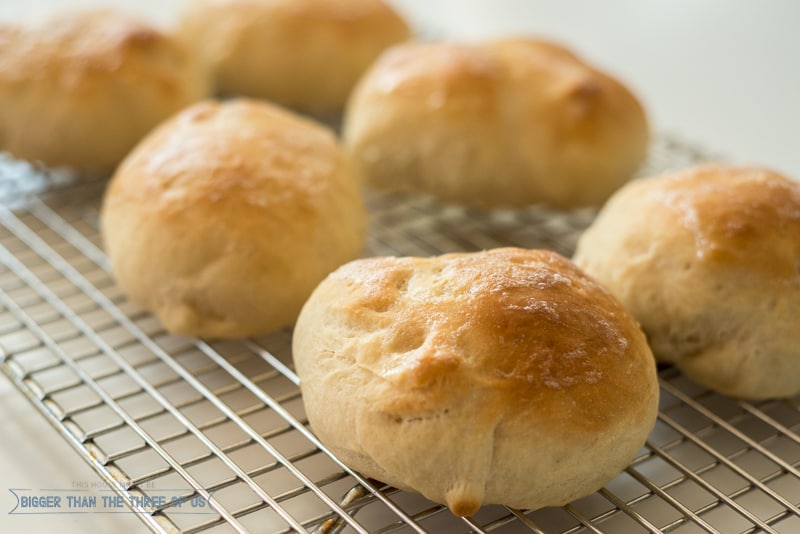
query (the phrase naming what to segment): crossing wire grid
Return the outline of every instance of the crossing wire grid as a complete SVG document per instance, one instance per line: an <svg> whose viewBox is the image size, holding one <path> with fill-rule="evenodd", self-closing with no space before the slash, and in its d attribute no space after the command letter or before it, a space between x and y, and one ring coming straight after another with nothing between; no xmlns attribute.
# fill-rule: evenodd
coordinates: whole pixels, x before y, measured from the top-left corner
<svg viewBox="0 0 800 534"><path fill-rule="evenodd" d="M175 506L132 506L131 510L153 531L162 532L480 532L800 532L800 406L797 398L753 403L730 399L691 383L673 368L660 369L661 403L655 430L627 469L597 493L565 506L529 511L486 505L472 517L458 519L442 506L365 478L345 466L320 443L308 427L290 354L291 331L245 340L215 342L169 335L154 317L127 300L114 283L98 232L98 206L106 181L40 169L2 156L0 170L0 369L51 425L97 473L106 484L125 499L164 494L207 500L207 513L186 513ZM407 196L370 194L367 199L372 219L366 255L426 255L510 245L554 249L569 256L581 231L592 221L593 210L562 212L536 207L525 210L482 212ZM702 152L663 136L655 140L643 174L684 167L707 159Z"/></svg>

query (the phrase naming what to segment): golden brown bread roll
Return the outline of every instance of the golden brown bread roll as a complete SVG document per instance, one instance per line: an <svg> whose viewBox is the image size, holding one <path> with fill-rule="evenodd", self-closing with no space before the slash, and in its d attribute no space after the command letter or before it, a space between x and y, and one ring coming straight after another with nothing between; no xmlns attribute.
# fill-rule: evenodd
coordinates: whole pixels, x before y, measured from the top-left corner
<svg viewBox="0 0 800 534"><path fill-rule="evenodd" d="M657 359L674 363L695 381L728 395L752 398L783 397L800 393L800 233L800 183L761 168L709 165L629 183L612 198L580 240L575 257L576 263L600 281L625 304L643 326Z"/></svg>
<svg viewBox="0 0 800 534"><path fill-rule="evenodd" d="M170 37L129 16L109 11L69 13L50 19L40 26L4 28L0 34L0 150L6 150L18 158L43 162L52 166L65 166L95 170L112 170L136 143L159 122L191 103L207 96L210 89L210 76L200 61Z"/></svg>
<svg viewBox="0 0 800 534"><path fill-rule="evenodd" d="M357 79L384 48L408 38L409 28L403 19L382 0L195 0L190 2L183 17L181 34L204 55L216 70L218 89L224 93L264 98L289 107L310 111L340 110Z"/></svg>
<svg viewBox="0 0 800 534"><path fill-rule="evenodd" d="M365 238L365 211L347 160L331 131L269 104L242 100L223 103L203 102L188 108L147 136L123 162L110 183L102 207L102 234L117 282L133 301L156 313L170 332L213 338L249 336L291 325L314 287L333 269L359 255Z"/></svg>
<svg viewBox="0 0 800 534"><path fill-rule="evenodd" d="M446 504L456 515L472 515L482 503L497 503L520 508L561 505L595 491L622 470L645 441L657 414L658 386L654 359L636 322L615 298L564 258L552 252L506 248L471 254L450 254L433 258L372 258L352 262L336 270L319 285L302 310L294 332L293 349L308 419L322 442L354 469L400 488L417 491L435 501Z"/></svg>
<svg viewBox="0 0 800 534"><path fill-rule="evenodd" d="M345 145L352 151L363 175L374 185L383 188L421 190L446 200L482 205L518 206L543 202L559 207L568 207L599 204L632 175L645 157L648 138L646 118L638 100L620 83L582 62L567 50L550 43L522 38L493 41L481 44L415 43L400 44L386 51L359 82L348 104L344 126Z"/></svg>

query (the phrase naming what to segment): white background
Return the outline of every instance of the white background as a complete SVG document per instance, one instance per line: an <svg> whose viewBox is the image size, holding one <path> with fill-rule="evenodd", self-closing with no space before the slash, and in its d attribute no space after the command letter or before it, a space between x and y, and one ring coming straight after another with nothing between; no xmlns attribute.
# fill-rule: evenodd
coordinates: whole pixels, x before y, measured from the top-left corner
<svg viewBox="0 0 800 534"><path fill-rule="evenodd" d="M625 81L642 98L650 114L655 131L673 134L732 161L763 164L800 179L800 29L800 2L792 0L751 1L747 0L475 0L398 0L393 3L429 33L470 39L509 34L537 34L565 43L581 55ZM0 380L0 532L104 532L145 528L132 515L38 516L7 515L15 501L8 488L69 488L75 482L98 480L93 473L4 378ZM15 21L36 18L65 6L115 4L147 16L162 25L169 25L180 8L178 0L101 1L33 0L0 0L0 21Z"/></svg>

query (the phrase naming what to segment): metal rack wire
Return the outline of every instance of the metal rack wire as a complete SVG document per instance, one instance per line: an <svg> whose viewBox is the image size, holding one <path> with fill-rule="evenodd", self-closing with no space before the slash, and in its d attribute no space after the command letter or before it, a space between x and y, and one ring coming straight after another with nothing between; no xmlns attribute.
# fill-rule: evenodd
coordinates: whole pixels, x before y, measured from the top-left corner
<svg viewBox="0 0 800 534"><path fill-rule="evenodd" d="M104 182L48 173L8 159L0 162L0 368L52 426L153 531L364 532L799 532L800 524L800 398L752 403L733 400L700 388L669 367L660 371L662 397L658 422L647 443L627 469L598 493L560 508L526 511L488 505L470 518L456 518L441 506L361 477L330 454L308 429L290 356L290 331L242 341L209 342L166 334L155 319L125 299L114 284L99 241L96 216ZM425 255L506 245L550 248L568 254L594 214L591 210L564 213L538 208L521 211L480 212L398 195L370 195L372 221L367 254ZM654 144L646 173L685 166L706 159L700 152L662 137ZM202 503L200 508L187 512L181 503ZM160 503L153 497L167 493L176 498Z"/></svg>

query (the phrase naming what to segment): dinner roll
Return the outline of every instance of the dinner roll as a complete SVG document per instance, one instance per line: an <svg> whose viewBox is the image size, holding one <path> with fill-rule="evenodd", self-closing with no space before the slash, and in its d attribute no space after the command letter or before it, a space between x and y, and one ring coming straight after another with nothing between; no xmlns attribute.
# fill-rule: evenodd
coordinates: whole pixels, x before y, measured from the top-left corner
<svg viewBox="0 0 800 534"><path fill-rule="evenodd" d="M431 258L371 258L351 262L331 274L318 286L302 310L294 333L293 350L308 420L321 441L353 469L397 487L418 492L449 507L456 515L470 515L486 502L521 508L561 505L595 491L621 471L644 443L657 414L658 386L654 359L636 322L615 298L564 258L553 252L507 248L469 254L452 254Z"/></svg>
<svg viewBox="0 0 800 534"><path fill-rule="evenodd" d="M675 364L698 383L732 396L751 398L783 397L800 393L800 190L800 183L761 168L709 165L631 183L615 194L580 240L574 260L616 295L642 324L657 359Z"/></svg>
<svg viewBox="0 0 800 534"><path fill-rule="evenodd" d="M381 0L195 0L188 5L182 20L182 35L203 53L216 70L218 89L223 93L245 95L267 99L286 106L307 111L328 111L342 108L356 80L384 48L408 38L409 28L403 19Z"/></svg>
<svg viewBox="0 0 800 534"><path fill-rule="evenodd" d="M131 299L157 315L169 332L212 338L251 336L291 325L314 287L333 269L359 255L365 239L365 211L348 162L331 131L266 103L237 100L224 103L202 102L187 109L149 134L121 164L107 189L102 208L102 234L118 285Z"/></svg>
<svg viewBox="0 0 800 534"><path fill-rule="evenodd" d="M356 86L345 115L344 138L361 172L373 185L384 188L423 191L448 201L491 206L519 206L543 202L561 208L600 204L625 181L643 161L648 143L647 121L640 103L621 83L587 65L565 49L547 42L518 38L475 44L433 43L409 43L396 46L385 52Z"/></svg>
<svg viewBox="0 0 800 534"><path fill-rule="evenodd" d="M39 26L0 28L0 150L6 150L16 157L56 166L65 166L94 170L112 170L136 143L158 123L187 105L206 96L210 89L210 77L199 61L172 38L129 16L109 11L93 11L66 14L50 19Z"/></svg>

